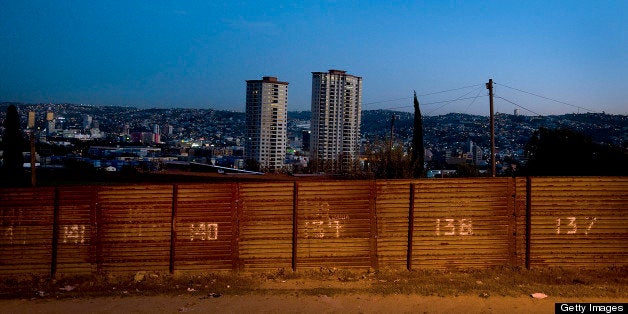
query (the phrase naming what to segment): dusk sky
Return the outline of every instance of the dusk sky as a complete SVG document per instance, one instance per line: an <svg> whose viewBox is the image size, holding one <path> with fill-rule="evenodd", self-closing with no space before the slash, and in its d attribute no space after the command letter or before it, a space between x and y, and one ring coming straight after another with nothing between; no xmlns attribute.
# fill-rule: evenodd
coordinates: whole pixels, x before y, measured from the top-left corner
<svg viewBox="0 0 628 314"><path fill-rule="evenodd" d="M510 113L519 105L520 114L556 114L593 111L628 115L628 1L310 1L306 2L255 1L28 1L0 0L0 100L28 103L67 103L167 108L174 107L226 109L244 111L246 80L259 79L263 76L275 76L289 84L288 110L310 110L312 72L340 69L363 78L363 110L383 109L412 110L412 90L419 94L423 113L433 115L454 112L488 115L489 107L485 84L491 77L495 82L495 111ZM540 98L520 91L537 94L557 101Z"/></svg>

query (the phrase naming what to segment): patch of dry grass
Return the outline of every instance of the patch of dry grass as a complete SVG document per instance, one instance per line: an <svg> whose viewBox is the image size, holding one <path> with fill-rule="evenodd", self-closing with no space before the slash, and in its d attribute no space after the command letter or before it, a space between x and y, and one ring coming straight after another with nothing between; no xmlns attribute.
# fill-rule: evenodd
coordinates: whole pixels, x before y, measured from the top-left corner
<svg viewBox="0 0 628 314"><path fill-rule="evenodd" d="M402 273L393 271L378 273L378 281L372 286L372 292L387 294L393 293L444 296L472 295L489 296L519 296L539 292L551 295L565 297L625 297L627 293L628 281L627 276L628 268L613 268L597 270L585 269L564 269L558 268L530 270L505 267L488 269L457 271L414 271Z"/></svg>
<svg viewBox="0 0 628 314"><path fill-rule="evenodd" d="M321 267L317 269L297 271L282 269L263 272L224 272L188 274L184 273L167 274L148 272L140 272L133 274L112 274L81 276L60 276L55 280L42 276L0 277L0 298L74 298L104 296L171 295L191 294L205 299L225 295L266 294L311 295L330 295L364 293L388 295L393 294L413 294L427 296L446 296L475 295L483 297L498 296L518 296L541 292L552 296L569 297L599 297L628 298L628 267L591 270L554 268L530 270L504 267L476 270L417 270L413 271L399 270L361 271Z"/></svg>

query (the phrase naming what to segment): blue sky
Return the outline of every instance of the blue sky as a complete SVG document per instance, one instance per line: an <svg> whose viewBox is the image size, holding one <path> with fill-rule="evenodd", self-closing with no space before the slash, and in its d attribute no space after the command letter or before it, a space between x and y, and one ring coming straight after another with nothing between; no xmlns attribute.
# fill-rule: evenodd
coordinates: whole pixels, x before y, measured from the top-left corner
<svg viewBox="0 0 628 314"><path fill-rule="evenodd" d="M522 114L557 114L591 110L628 115L628 1L310 1L306 3L274 1L0 1L0 101L72 103L168 108L184 107L244 110L245 80L274 76L289 83L289 110L310 110L311 72L341 69L363 77L363 109L397 108L410 111L412 90L418 91L425 115L455 112L488 115L488 98L484 85L490 77L495 81L496 111L511 113L517 107ZM561 101L556 102L523 93L510 87ZM458 90L442 93L432 93L451 89Z"/></svg>

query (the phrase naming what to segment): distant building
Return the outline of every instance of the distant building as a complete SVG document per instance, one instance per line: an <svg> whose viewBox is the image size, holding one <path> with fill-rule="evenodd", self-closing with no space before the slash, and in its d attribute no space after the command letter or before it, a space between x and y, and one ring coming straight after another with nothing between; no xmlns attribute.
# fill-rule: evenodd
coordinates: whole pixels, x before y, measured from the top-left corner
<svg viewBox="0 0 628 314"><path fill-rule="evenodd" d="M153 140L156 144L157 143L161 142L161 138L160 127L158 124L154 124L153 127Z"/></svg>
<svg viewBox="0 0 628 314"><path fill-rule="evenodd" d="M54 114L51 108L49 107L46 114L46 124L47 122L46 130L48 135L49 135L55 132L56 128L55 127L55 119Z"/></svg>
<svg viewBox="0 0 628 314"><path fill-rule="evenodd" d="M263 80L247 80L246 99L246 131L245 158L248 160L254 160L259 164L260 170L267 171L277 171L283 168L285 164L286 149L287 143L287 114L288 92L288 83L278 81L276 77L263 77Z"/></svg>
<svg viewBox="0 0 628 314"><path fill-rule="evenodd" d="M483 150L471 140L469 140L469 152L468 157L472 160L471 164L477 165L481 164L483 159Z"/></svg>
<svg viewBox="0 0 628 314"><path fill-rule="evenodd" d="M309 130L303 130L302 133L302 151L307 152L311 151L310 150L311 136L311 131Z"/></svg>
<svg viewBox="0 0 628 314"><path fill-rule="evenodd" d="M155 134L151 132L139 131L135 131L137 132L131 132L130 135L131 142L138 143L151 144L155 143Z"/></svg>
<svg viewBox="0 0 628 314"><path fill-rule="evenodd" d="M92 121L93 119L91 115L84 115L83 117L82 128L85 130L91 128Z"/></svg>
<svg viewBox="0 0 628 314"><path fill-rule="evenodd" d="M350 170L357 161L359 150L359 145L361 114L362 77L346 74L346 71L336 70L329 70L329 72L313 72L312 85L312 94L311 113L312 111L310 157L316 164L318 171L333 172L337 173Z"/></svg>

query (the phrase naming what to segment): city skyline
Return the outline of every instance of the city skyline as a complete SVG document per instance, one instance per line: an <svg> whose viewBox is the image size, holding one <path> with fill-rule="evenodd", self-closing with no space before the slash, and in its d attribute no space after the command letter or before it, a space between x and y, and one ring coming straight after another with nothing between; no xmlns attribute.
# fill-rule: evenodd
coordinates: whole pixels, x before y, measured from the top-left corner
<svg viewBox="0 0 628 314"><path fill-rule="evenodd" d="M207 108L245 111L245 98L242 91L248 78L276 75L291 83L290 111L309 110L311 95L310 72L338 68L364 77L363 110L382 109L411 110L412 91L417 90L424 115L437 115L452 112L488 115L488 102L484 85L491 77L496 83L495 111L545 115L589 111L628 115L628 91L623 86L628 67L627 22L622 18L628 10L628 3L621 1L589 2L584 1L550 2L443 3L439 1L387 4L372 2L320 2L308 4L253 2L229 3L192 1L184 4L141 1L128 4L120 2L49 3L41 1L6 2L0 15L0 101L28 103L68 103L165 108Z"/></svg>

